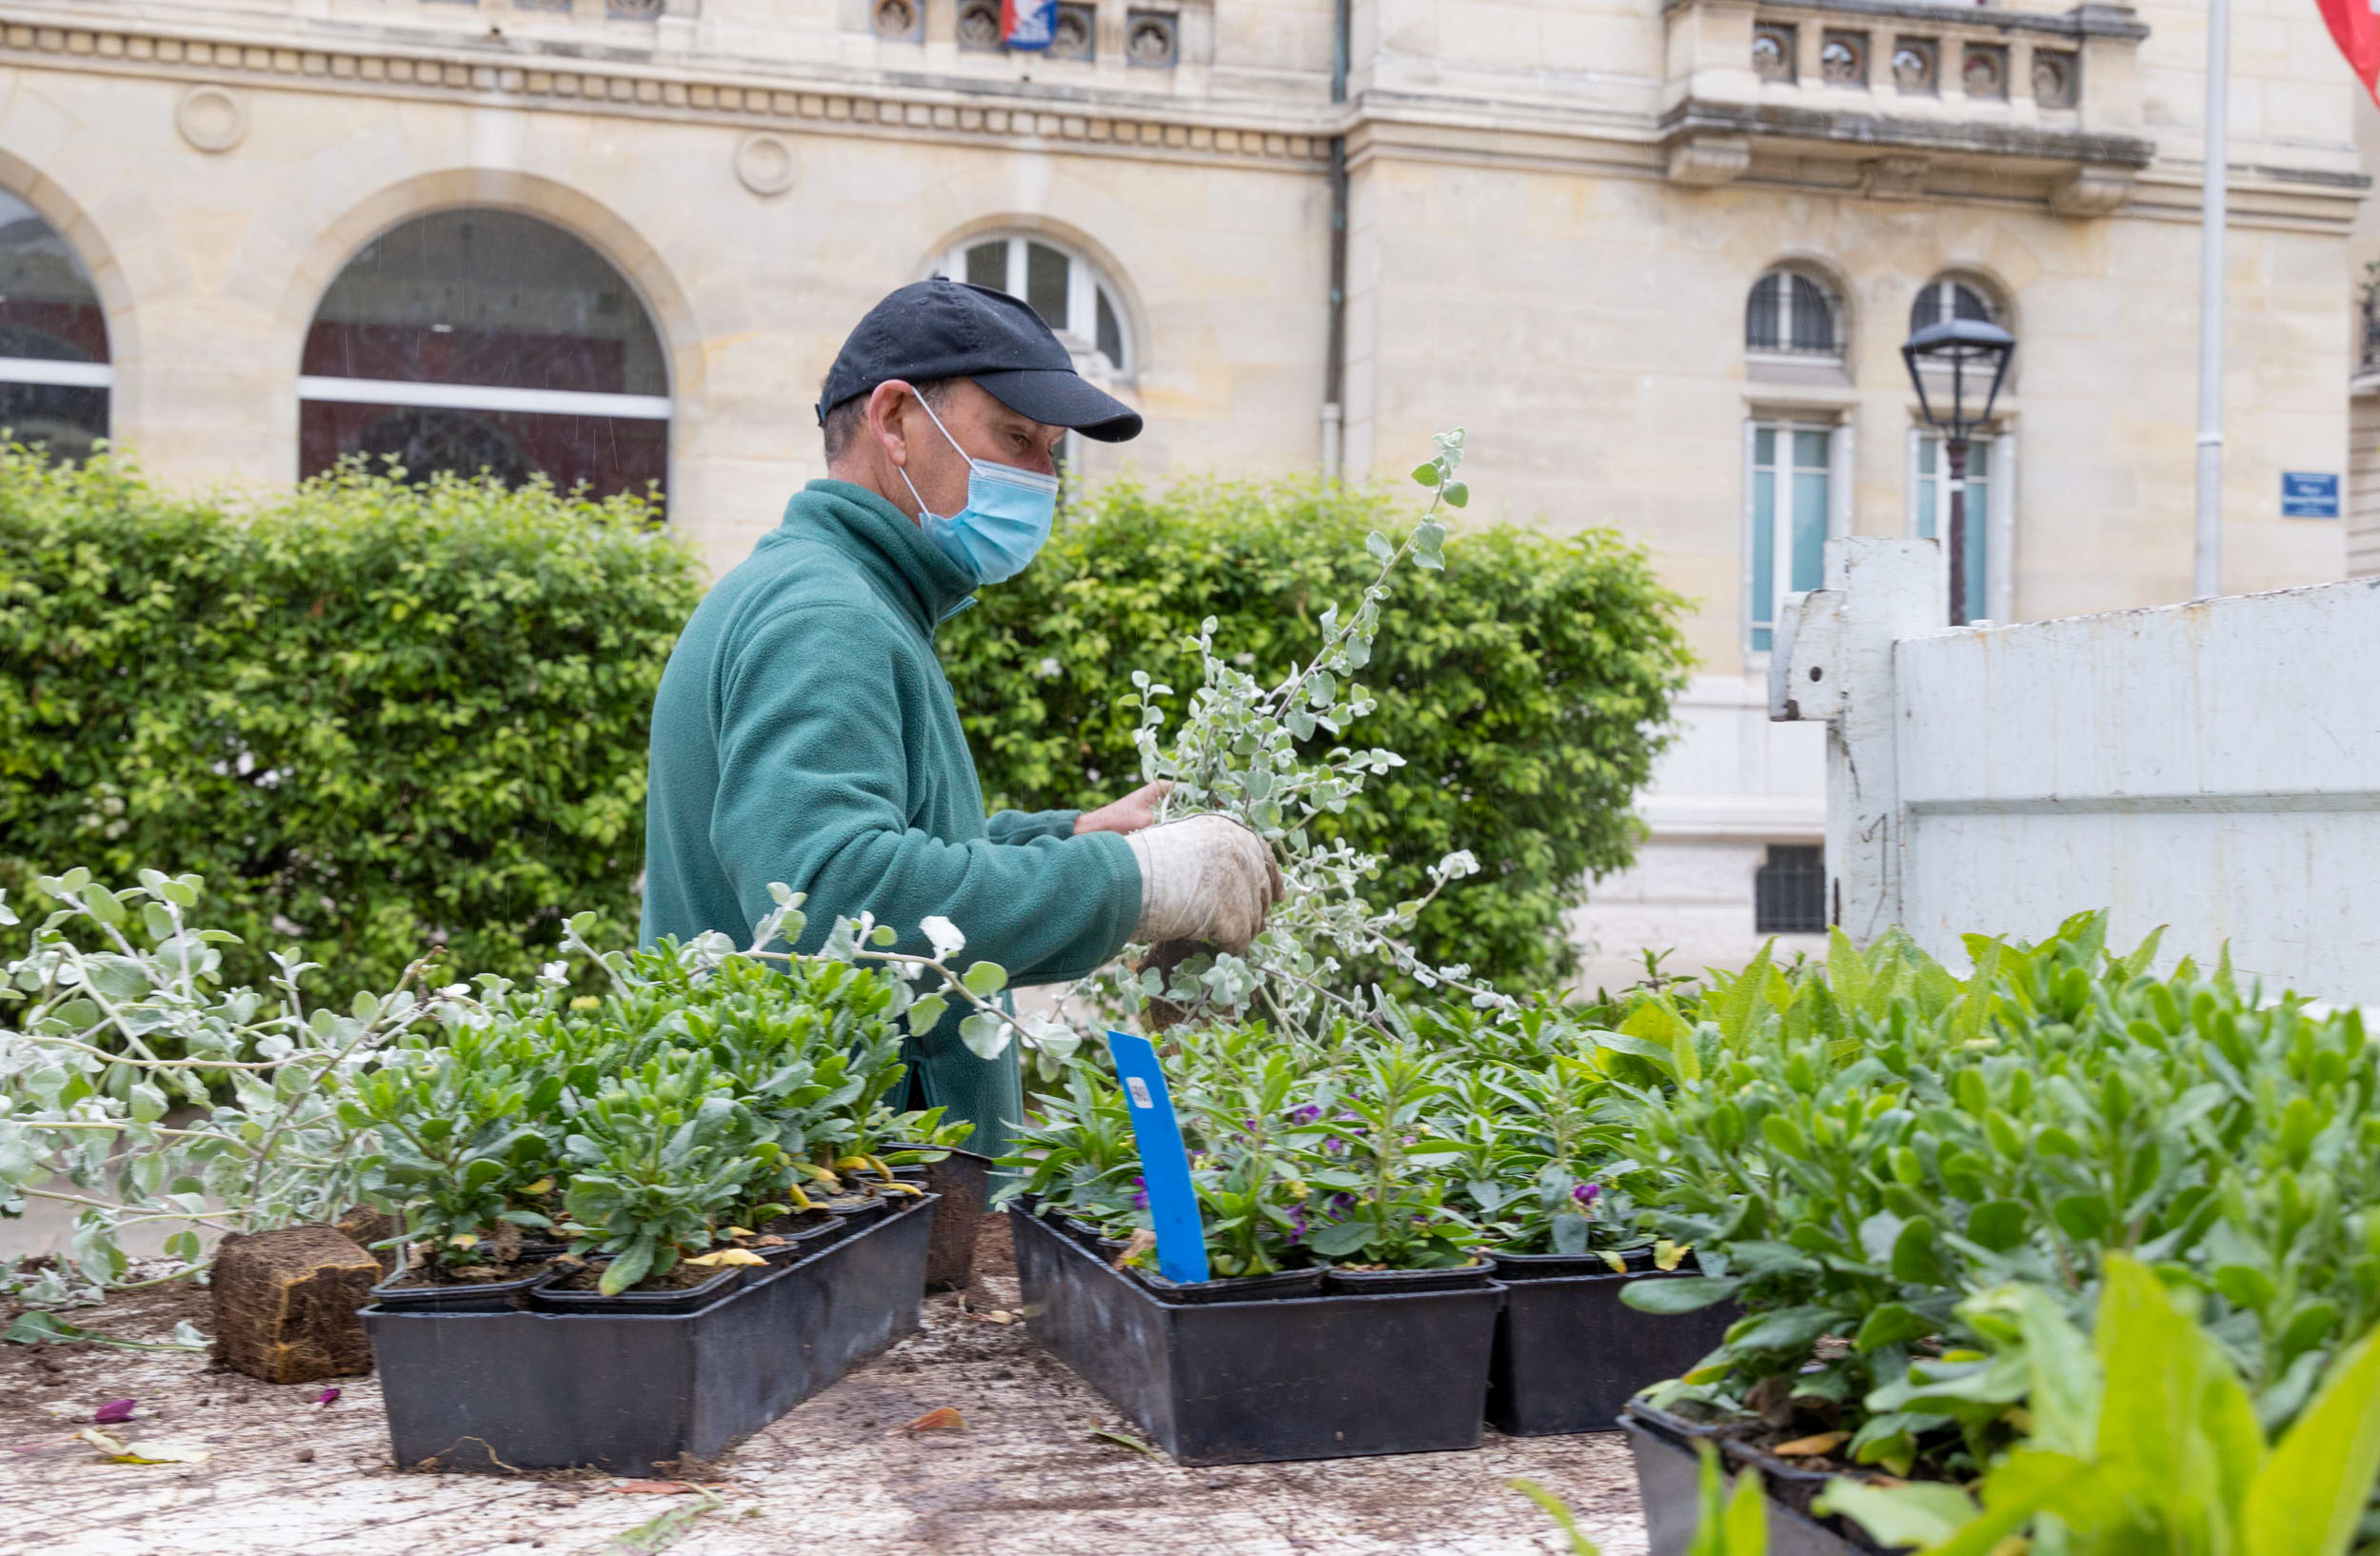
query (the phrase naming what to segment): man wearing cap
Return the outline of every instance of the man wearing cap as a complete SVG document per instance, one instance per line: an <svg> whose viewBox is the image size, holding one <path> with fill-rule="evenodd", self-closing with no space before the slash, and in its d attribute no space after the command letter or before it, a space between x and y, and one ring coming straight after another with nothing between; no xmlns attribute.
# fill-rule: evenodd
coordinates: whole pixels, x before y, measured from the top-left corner
<svg viewBox="0 0 2380 1556"><path fill-rule="evenodd" d="M769 909L771 881L808 894L801 949L815 949L836 918L869 911L900 932L902 950L924 950L922 920L944 915L968 937L963 959L998 961L1017 985L1062 981L1092 971L1131 941L1194 940L1244 949L1280 888L1268 848L1246 828L1214 814L1152 826L1162 790L1151 785L1096 810L984 813L981 788L933 641L937 626L971 604L974 591L1021 572L1050 533L1058 488L1054 451L1067 429L1111 443L1137 436L1142 418L1078 375L1066 349L1022 300L940 277L899 289L862 318L825 378L818 408L829 473L791 497L782 523L702 601L672 653L655 703L649 769L644 942L722 929L742 939ZM970 1148L1002 1155L1021 1107L1016 1047L983 1062L959 1043L956 1007L910 1053L922 1101L978 1126Z"/></svg>

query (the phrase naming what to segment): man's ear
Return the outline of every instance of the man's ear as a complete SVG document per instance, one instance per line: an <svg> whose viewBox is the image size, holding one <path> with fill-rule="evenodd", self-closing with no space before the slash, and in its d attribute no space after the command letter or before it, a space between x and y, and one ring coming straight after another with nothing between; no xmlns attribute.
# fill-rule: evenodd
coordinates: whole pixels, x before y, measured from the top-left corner
<svg viewBox="0 0 2380 1556"><path fill-rule="evenodd" d="M903 412L907 401L915 398L914 391L904 381L889 380L877 386L870 393L866 407L866 428L888 460L896 467L904 467L907 455Z"/></svg>

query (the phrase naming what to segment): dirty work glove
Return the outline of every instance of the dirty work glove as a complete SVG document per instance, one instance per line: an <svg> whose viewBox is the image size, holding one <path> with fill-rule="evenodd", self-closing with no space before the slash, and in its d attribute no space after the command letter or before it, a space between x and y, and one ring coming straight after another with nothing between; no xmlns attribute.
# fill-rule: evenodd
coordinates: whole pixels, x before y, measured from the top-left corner
<svg viewBox="0 0 2380 1556"><path fill-rule="evenodd" d="M1190 941L1213 944L1236 954L1244 952L1283 890L1282 878L1267 845L1245 825L1211 812L1149 828L1126 835L1142 875L1142 907L1135 938L1143 942Z"/></svg>

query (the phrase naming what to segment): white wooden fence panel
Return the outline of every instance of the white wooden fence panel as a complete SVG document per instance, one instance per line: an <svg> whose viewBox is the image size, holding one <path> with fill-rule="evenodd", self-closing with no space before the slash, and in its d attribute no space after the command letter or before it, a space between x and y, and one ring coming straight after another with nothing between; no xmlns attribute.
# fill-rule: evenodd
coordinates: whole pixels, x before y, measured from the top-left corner
<svg viewBox="0 0 2380 1556"><path fill-rule="evenodd" d="M2329 1000L2380 1005L2380 579L2010 627L1911 630L1908 611L1861 610L1860 588L1902 593L1932 561L1930 543L1852 541L1845 565L1829 569L1839 594L1811 596L1800 620L1823 627L1782 653L1772 714L1795 715L1783 694L1817 669L1837 675L1840 702L1812 709L1830 721L1830 850L1841 923L1863 936L1897 921L1932 950L1954 956L1965 931L2039 936L2078 908L2109 907L2119 945L2166 925L2165 961L2186 950L2208 958L2229 941L2236 967Z"/></svg>

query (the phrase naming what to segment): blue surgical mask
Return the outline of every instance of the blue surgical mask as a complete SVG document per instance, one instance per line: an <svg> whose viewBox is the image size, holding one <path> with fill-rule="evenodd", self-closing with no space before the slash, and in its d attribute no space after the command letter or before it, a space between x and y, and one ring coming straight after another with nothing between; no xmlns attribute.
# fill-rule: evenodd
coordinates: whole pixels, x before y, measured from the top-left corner
<svg viewBox="0 0 2380 1556"><path fill-rule="evenodd" d="M1016 575L1027 567L1051 534L1060 483L1056 477L970 457L967 503L959 512L946 516L930 513L903 469L900 473L919 506L922 531L949 559L981 585L999 584ZM966 455L931 409L919 400L952 447Z"/></svg>

